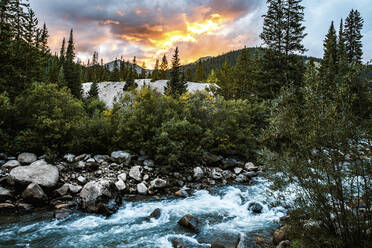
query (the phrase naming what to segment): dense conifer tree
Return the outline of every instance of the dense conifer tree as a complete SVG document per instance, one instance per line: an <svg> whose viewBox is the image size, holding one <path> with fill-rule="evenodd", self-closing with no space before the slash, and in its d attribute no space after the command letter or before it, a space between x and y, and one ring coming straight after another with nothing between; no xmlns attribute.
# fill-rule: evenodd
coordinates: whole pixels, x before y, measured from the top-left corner
<svg viewBox="0 0 372 248"><path fill-rule="evenodd" d="M159 70L159 61L157 58L156 61L154 69L151 75L151 82L154 82L160 79Z"/></svg>
<svg viewBox="0 0 372 248"><path fill-rule="evenodd" d="M204 75L203 64L201 60L199 60L197 64L194 76L194 82L202 82L204 79Z"/></svg>
<svg viewBox="0 0 372 248"><path fill-rule="evenodd" d="M120 72L119 68L118 61L119 60L115 59L113 67L113 71L112 71L110 80L113 82L119 82L120 80Z"/></svg>
<svg viewBox="0 0 372 248"><path fill-rule="evenodd" d="M179 52L178 47L176 47L172 60L172 66L170 74L170 79L167 83L167 86L165 87L165 91L167 95L170 95L174 97L177 97L181 95L186 92L187 88L187 85L184 74L180 69L180 63Z"/></svg>
<svg viewBox="0 0 372 248"><path fill-rule="evenodd" d="M345 32L346 47L348 59L349 64L350 63L354 63L361 64L362 56L363 56L362 45L361 39L363 38L361 31L363 27L364 21L360 14L358 10L351 10L348 16L345 21L345 29L344 34Z"/></svg>
<svg viewBox="0 0 372 248"><path fill-rule="evenodd" d="M160 67L160 79L168 79L168 63L166 55L165 54L162 58L162 61Z"/></svg>

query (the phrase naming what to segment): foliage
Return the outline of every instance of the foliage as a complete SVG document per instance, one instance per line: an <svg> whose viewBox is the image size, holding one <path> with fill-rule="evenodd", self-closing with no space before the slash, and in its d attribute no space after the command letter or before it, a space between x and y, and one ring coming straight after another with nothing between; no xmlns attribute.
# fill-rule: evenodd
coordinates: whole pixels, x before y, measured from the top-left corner
<svg viewBox="0 0 372 248"><path fill-rule="evenodd" d="M22 116L22 120L19 120L19 125L23 127L18 136L17 141L22 149L35 152L39 154L45 152L50 153L54 152L61 153L68 151L72 151L74 147L75 138L79 136L79 131L85 119L85 112L82 103L73 97L68 90L64 88L60 89L54 84L45 84L35 83L27 92L24 96L17 97L15 104L19 112L18 116Z"/></svg>

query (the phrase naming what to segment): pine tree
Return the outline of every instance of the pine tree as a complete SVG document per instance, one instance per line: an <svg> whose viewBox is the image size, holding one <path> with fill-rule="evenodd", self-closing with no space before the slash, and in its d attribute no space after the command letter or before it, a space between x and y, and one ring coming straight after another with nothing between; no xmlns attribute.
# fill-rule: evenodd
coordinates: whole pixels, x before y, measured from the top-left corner
<svg viewBox="0 0 372 248"><path fill-rule="evenodd" d="M90 89L88 93L89 98L98 98L98 84L95 82L94 81L91 85Z"/></svg>
<svg viewBox="0 0 372 248"><path fill-rule="evenodd" d="M65 38L63 38L61 47L59 56L60 64L60 65L64 65L65 61L65 52L66 54L65 47ZM89 65L89 60L88 62L88 67Z"/></svg>
<svg viewBox="0 0 372 248"><path fill-rule="evenodd" d="M194 76L194 82L202 82L204 79L204 75L203 64L201 60L199 60L197 64Z"/></svg>
<svg viewBox="0 0 372 248"><path fill-rule="evenodd" d="M305 27L303 26L304 18L304 8L301 4L302 0L285 0L284 3L284 9L283 7L284 15L284 30L285 32L283 40L284 46L284 54L287 56L292 53L297 52L304 53L306 50L302 42L305 37L308 34L304 33Z"/></svg>
<svg viewBox="0 0 372 248"><path fill-rule="evenodd" d="M236 96L237 98L241 98L243 99L248 97L251 93L252 89L252 84L251 86L252 80L252 63L250 55L248 51L249 50L245 48L242 52L238 59L237 63L234 69L235 76L234 79L236 81L236 85L239 89Z"/></svg>
<svg viewBox="0 0 372 248"><path fill-rule="evenodd" d="M172 59L172 66L170 75L170 79L167 83L167 85L165 89L166 94L175 97L177 97L181 95L186 92L187 88L187 85L183 71L182 73L180 67L180 63L179 52L178 47L176 47L175 52Z"/></svg>
<svg viewBox="0 0 372 248"><path fill-rule="evenodd" d="M162 59L162 61L160 67L160 79L168 79L168 63L166 55L164 55Z"/></svg>
<svg viewBox="0 0 372 248"><path fill-rule="evenodd" d="M233 71L226 59L220 70L217 71L217 81L216 83L218 84L219 88L217 88L215 93L216 93L222 96L227 100L233 99L236 95L236 90L237 88L233 79Z"/></svg>
<svg viewBox="0 0 372 248"><path fill-rule="evenodd" d="M193 81L193 71L191 67L188 67L186 70L186 81L191 82Z"/></svg>
<svg viewBox="0 0 372 248"><path fill-rule="evenodd" d="M113 82L119 82L120 80L120 73L118 64L118 60L116 59L115 58L113 69L113 73L112 71L110 80Z"/></svg>
<svg viewBox="0 0 372 248"><path fill-rule="evenodd" d="M146 65L144 61L141 68L141 72L140 77L141 79L145 79L146 77Z"/></svg>
<svg viewBox="0 0 372 248"><path fill-rule="evenodd" d="M267 0L268 8L266 15L263 14L264 20L263 30L259 37L264 41L268 48L274 50L275 52L282 53L284 52L284 40L285 36L284 23L285 23L284 16L284 0Z"/></svg>
<svg viewBox="0 0 372 248"><path fill-rule="evenodd" d="M71 28L68 44L66 51L64 67L64 73L67 86L71 91L71 92L75 97L80 98L81 96L81 82L79 82L80 74L80 73L74 63L75 55L75 48L73 36L73 31Z"/></svg>
<svg viewBox="0 0 372 248"><path fill-rule="evenodd" d="M332 21L331 25L324 41L324 52L323 59L321 65L320 72L321 76L325 81L328 85L329 84L334 81L335 76L337 71L337 39L333 21Z"/></svg>
<svg viewBox="0 0 372 248"><path fill-rule="evenodd" d="M350 63L354 63L361 64L362 56L363 56L362 45L361 39L363 38L361 31L363 27L364 21L360 14L358 10L351 10L348 16L345 21L345 29L344 34L345 32L346 47L348 59L349 64Z"/></svg>
<svg viewBox="0 0 372 248"><path fill-rule="evenodd" d="M341 18L338 36L337 49L337 73L340 75L345 74L347 70L348 64L348 60L346 51L345 38L343 26L343 21Z"/></svg>
<svg viewBox="0 0 372 248"><path fill-rule="evenodd" d="M57 82L60 87L65 87L67 86L66 83L65 77L64 70L63 66L61 66L58 73Z"/></svg>
<svg viewBox="0 0 372 248"><path fill-rule="evenodd" d="M151 76L151 82L155 82L155 81L159 80L159 61L157 58L156 61L154 69Z"/></svg>

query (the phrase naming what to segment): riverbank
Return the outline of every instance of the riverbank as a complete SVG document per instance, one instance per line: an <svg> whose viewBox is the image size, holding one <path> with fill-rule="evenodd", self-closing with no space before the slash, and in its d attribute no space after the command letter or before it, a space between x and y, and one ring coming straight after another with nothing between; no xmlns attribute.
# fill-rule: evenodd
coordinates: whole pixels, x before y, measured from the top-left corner
<svg viewBox="0 0 372 248"><path fill-rule="evenodd" d="M187 189L206 189L216 185L225 185L234 183L243 184L249 184L251 179L259 175L260 169L249 162L238 161L234 159L211 155L211 165L186 169L182 174L178 172L165 173L152 161L143 156L134 155L123 151L116 151L109 155L94 155L84 154L76 156L72 154L68 154L60 161L51 164L46 162L43 157L39 157L31 153L23 153L15 157L8 157L2 153L2 160L0 186L0 212L7 213L26 212L38 207L50 207L55 209L55 218L65 217L73 210L79 210L90 213L95 213L109 216L117 211L123 199L134 198L140 195L156 195L173 194L179 197L186 197L190 194Z"/></svg>

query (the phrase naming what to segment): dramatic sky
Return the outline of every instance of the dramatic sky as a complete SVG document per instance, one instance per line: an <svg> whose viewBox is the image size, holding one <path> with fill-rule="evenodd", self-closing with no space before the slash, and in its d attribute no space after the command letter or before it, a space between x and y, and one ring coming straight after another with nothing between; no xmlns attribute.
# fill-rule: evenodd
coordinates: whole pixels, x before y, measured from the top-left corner
<svg viewBox="0 0 372 248"><path fill-rule="evenodd" d="M106 62L122 56L126 59L131 59L136 56L140 63L146 62L148 68L152 67L156 58L161 58L162 54L170 55L177 45L180 49L182 63L188 63L205 56L213 56L246 46L259 46L263 44L259 37L263 21L261 17L266 11L266 0L52 0L30 0L31 5L37 14L40 23L46 22L50 33L49 45L53 51L58 51L63 37L68 37L69 29L73 28L76 43L77 55L85 62L91 57L94 51L98 51L100 57ZM304 0L307 36L304 42L308 50L306 54L319 57L322 55L322 45L324 37L332 20L338 24L341 18L346 17L351 8L360 10L365 22L363 33L364 37L364 61L372 59L372 42L367 42L372 40L372 7L371 0Z"/></svg>

